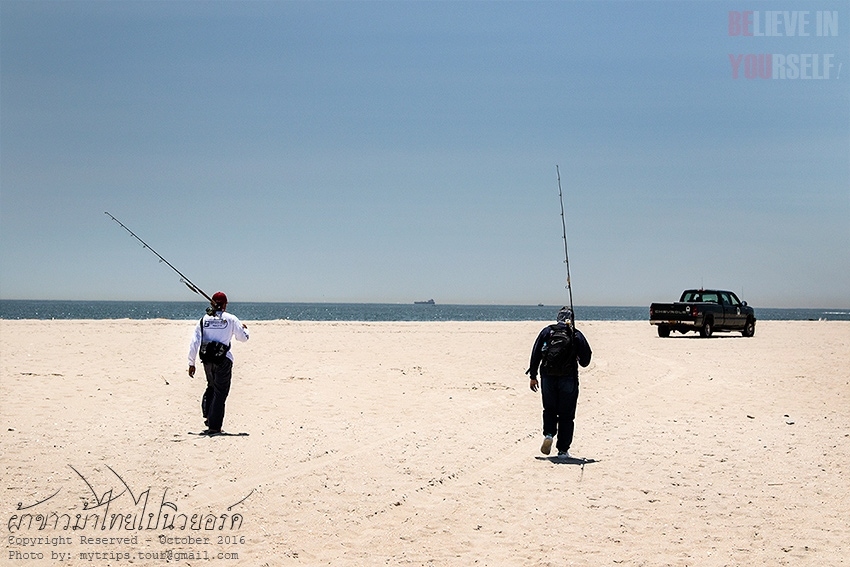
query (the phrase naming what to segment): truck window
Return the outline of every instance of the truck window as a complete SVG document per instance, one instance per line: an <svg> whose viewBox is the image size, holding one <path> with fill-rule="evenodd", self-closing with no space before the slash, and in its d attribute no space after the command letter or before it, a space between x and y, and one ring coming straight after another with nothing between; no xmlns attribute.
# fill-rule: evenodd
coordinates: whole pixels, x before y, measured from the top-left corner
<svg viewBox="0 0 850 567"><path fill-rule="evenodd" d="M719 302L718 297L716 293L704 293L702 297L702 301L705 302L717 303Z"/></svg>

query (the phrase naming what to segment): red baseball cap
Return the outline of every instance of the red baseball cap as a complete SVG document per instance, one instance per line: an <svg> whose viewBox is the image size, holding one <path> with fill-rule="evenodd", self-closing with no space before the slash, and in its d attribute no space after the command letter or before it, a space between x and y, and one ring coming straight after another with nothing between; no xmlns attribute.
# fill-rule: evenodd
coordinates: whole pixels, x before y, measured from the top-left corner
<svg viewBox="0 0 850 567"><path fill-rule="evenodd" d="M213 302L220 304L225 304L228 302L226 294L223 292L219 291L214 294L213 294L212 298Z"/></svg>

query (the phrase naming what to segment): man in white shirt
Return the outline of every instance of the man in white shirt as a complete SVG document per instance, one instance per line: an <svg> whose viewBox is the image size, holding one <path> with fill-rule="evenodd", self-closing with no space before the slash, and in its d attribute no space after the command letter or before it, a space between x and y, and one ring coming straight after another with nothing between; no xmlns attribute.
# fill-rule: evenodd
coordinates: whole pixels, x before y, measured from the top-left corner
<svg viewBox="0 0 850 567"><path fill-rule="evenodd" d="M189 366L188 371L189 377L194 377L196 356L200 353L207 381L207 387L202 399L202 413L208 428L204 433L210 435L220 435L225 411L225 402L230 390L233 360L233 356L229 349L233 337L242 343L249 339L247 328L236 316L226 312L227 298L225 293L218 291L212 297L216 312L212 315L204 315L195 327L189 349L188 358Z"/></svg>

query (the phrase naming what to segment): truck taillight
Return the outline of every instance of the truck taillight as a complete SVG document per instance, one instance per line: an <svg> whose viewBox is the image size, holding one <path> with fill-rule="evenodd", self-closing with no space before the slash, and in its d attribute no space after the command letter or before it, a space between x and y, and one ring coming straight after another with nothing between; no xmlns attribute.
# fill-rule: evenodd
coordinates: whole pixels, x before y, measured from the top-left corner
<svg viewBox="0 0 850 567"><path fill-rule="evenodd" d="M695 305L692 309L692 316L696 317L698 314L698 309Z"/></svg>

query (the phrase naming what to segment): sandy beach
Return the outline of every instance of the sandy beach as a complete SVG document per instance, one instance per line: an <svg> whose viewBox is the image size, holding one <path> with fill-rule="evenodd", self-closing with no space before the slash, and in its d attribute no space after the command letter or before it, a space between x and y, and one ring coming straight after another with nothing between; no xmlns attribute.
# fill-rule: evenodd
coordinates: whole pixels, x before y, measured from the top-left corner
<svg viewBox="0 0 850 567"><path fill-rule="evenodd" d="M836 566L850 563L850 322L759 322L753 339L725 333L705 340L694 334L661 339L646 322L578 322L593 348L593 363L582 372L573 454L584 459L561 463L540 454L541 404L524 374L540 322L398 323L248 322L252 340L234 345L235 365L224 430L248 436L199 437L203 376L187 377L185 357L193 321L0 321L0 452L2 456L3 565L321 565L504 566L625 565L668 566L787 565Z"/></svg>

